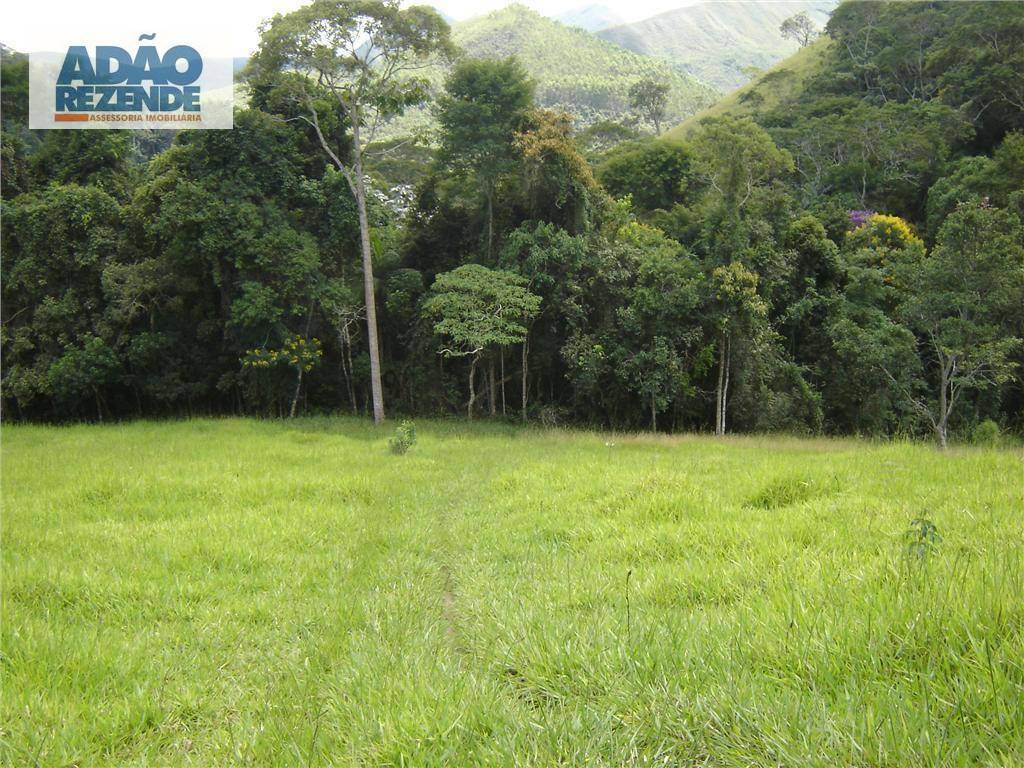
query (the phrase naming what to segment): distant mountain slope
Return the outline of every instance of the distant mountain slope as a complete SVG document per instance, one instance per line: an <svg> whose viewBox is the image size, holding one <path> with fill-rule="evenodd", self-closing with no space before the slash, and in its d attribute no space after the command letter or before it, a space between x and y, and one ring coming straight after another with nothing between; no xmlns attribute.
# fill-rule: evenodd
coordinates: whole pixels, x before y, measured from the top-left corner
<svg viewBox="0 0 1024 768"><path fill-rule="evenodd" d="M454 41L470 56L504 57L515 55L537 83L538 100L544 106L561 106L579 116L584 124L602 117L619 117L628 110L628 88L644 76L654 77L670 84L668 112L672 115L687 116L712 103L718 96L712 89L689 76L673 70L663 62L631 52L577 28L572 28L545 17L521 5L515 4L495 12L457 24L453 30Z"/></svg>
<svg viewBox="0 0 1024 768"><path fill-rule="evenodd" d="M746 85L722 98L719 102L688 118L664 135L670 138L683 138L705 119L728 115L736 117L750 116L756 118L759 113L766 112L798 97L808 80L822 71L829 47L834 44L828 37L823 37L780 62Z"/></svg>
<svg viewBox="0 0 1024 768"><path fill-rule="evenodd" d="M669 138L688 138L708 119L726 116L750 119L768 132L775 144L792 155L795 180L803 200L830 198L852 208L890 212L924 227L928 238L935 237L943 220L961 201L988 198L995 207L1012 207L1012 196L1020 187L1019 131L1024 130L1020 91L1024 48L1006 42L1024 39L1024 2L953 3L843 2L830 17L827 37L800 51L751 83L669 132ZM989 172L1004 174L1005 182L992 182ZM995 153L1001 153L998 173L991 164Z"/></svg>
<svg viewBox="0 0 1024 768"><path fill-rule="evenodd" d="M640 54L661 57L680 69L724 91L730 91L749 81L750 77L745 71L749 67L764 69L796 51L798 45L780 36L779 27L784 18L805 11L819 27L823 27L839 0L781 0L777 2L759 2L755 0L737 0L733 2L705 2L657 15L642 21L601 30L598 36Z"/></svg>
<svg viewBox="0 0 1024 768"><path fill-rule="evenodd" d="M604 119L620 120L629 114L628 91L630 86L641 78L651 77L670 85L665 124L678 122L712 104L720 96L717 91L660 60L631 52L581 29L566 26L517 3L486 15L454 24L452 31L453 41L470 57L516 57L536 83L538 103L543 106L563 109L575 116L577 127L582 128ZM428 131L433 125L426 110L413 110L387 128L385 138ZM437 65L425 72L437 88L442 87L447 70Z"/></svg>
<svg viewBox="0 0 1024 768"><path fill-rule="evenodd" d="M589 32L595 32L624 23L623 18L605 4L587 4L555 16L557 21L571 27L578 27Z"/></svg>

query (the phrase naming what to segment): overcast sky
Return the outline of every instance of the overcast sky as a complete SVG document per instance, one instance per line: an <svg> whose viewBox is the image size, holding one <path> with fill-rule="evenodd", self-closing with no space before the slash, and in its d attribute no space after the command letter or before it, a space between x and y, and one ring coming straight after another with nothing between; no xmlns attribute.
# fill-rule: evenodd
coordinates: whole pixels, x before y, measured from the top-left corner
<svg viewBox="0 0 1024 768"><path fill-rule="evenodd" d="M0 20L0 41L19 51L64 51L70 44L112 44L125 46L136 41L139 34L156 32L156 46L188 43L212 55L245 56L255 48L259 23L275 13L292 10L304 4L304 0L250 0L228 4L217 0L136 0L132 2L104 0L50 0L43 2L28 0L9 0L4 6ZM691 4L693 0L599 0L627 21L637 20L666 10ZM450 16L461 20L505 6L509 0L439 0L432 4ZM526 4L552 17L587 4L579 0L526 0Z"/></svg>

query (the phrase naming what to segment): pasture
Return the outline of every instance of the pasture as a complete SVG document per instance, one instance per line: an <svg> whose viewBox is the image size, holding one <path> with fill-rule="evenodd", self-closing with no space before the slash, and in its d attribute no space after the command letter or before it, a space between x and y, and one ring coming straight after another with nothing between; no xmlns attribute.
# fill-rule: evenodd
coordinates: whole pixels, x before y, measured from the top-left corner
<svg viewBox="0 0 1024 768"><path fill-rule="evenodd" d="M618 435L420 420L419 441L406 456L389 454L386 431L350 418L269 422L235 419L72 427L7 426L3 430L2 696L0 762L12 766L577 766L1008 766L1024 764L1024 525L1021 452L837 439Z"/></svg>

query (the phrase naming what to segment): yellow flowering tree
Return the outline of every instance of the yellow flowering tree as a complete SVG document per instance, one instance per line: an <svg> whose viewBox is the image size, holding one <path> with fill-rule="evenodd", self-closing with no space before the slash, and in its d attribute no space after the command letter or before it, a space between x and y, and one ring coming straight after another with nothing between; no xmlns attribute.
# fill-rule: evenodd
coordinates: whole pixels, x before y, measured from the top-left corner
<svg viewBox="0 0 1024 768"><path fill-rule="evenodd" d="M305 373L312 371L322 358L322 346L319 340L315 338L307 339L302 336L294 336L287 339L280 348L256 348L248 350L242 358L243 367L254 369L270 369L284 365L293 368L296 372L296 384L289 411L289 417L294 418Z"/></svg>
<svg viewBox="0 0 1024 768"><path fill-rule="evenodd" d="M898 304L912 289L907 279L913 274L913 266L920 263L926 256L926 249L923 241L908 222L898 216L871 212L854 212L867 214L861 223L846 234L844 246L849 256L849 267L854 272L866 271L874 274L879 282L879 288L884 295L883 304L888 311L893 312Z"/></svg>
<svg viewBox="0 0 1024 768"><path fill-rule="evenodd" d="M852 230L847 236L849 244L858 248L887 249L902 249L924 244L911 225L905 220L898 216L880 213L870 213L861 225Z"/></svg>

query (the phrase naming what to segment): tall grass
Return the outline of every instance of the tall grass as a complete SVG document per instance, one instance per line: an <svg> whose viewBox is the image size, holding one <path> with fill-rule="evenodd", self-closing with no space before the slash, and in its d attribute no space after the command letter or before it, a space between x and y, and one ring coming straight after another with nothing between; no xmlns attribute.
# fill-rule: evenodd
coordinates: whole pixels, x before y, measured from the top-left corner
<svg viewBox="0 0 1024 768"><path fill-rule="evenodd" d="M943 454L926 445L760 438L657 438L525 430L485 424L419 423L416 447L401 457L387 452L387 432L350 419L285 422L233 420L56 428L8 426L3 432L3 595L0 759L6 765L510 765L919 766L1024 764L1024 578L1021 564L1024 472L1020 452L963 448ZM935 526L938 537L920 544L920 518Z"/></svg>

